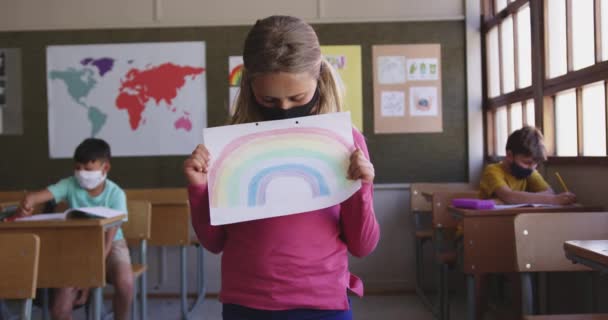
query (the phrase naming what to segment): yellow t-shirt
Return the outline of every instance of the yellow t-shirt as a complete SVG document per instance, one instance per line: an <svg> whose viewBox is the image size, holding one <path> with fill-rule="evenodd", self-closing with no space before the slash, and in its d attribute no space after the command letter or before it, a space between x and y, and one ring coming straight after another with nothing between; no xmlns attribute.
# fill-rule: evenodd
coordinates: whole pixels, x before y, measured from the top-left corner
<svg viewBox="0 0 608 320"><path fill-rule="evenodd" d="M486 166L482 175L480 183L480 196L484 199L495 197L494 193L499 187L506 186L514 191L541 192L549 189L549 186L540 174L535 169L530 176L525 179L518 179L504 169L500 162Z"/></svg>

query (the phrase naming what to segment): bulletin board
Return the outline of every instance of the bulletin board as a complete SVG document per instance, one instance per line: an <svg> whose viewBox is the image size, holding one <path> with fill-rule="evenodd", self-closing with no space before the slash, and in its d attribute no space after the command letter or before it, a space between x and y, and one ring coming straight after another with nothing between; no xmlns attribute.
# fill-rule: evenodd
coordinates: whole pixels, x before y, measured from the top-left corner
<svg viewBox="0 0 608 320"><path fill-rule="evenodd" d="M411 44L409 45L378 45L372 47L374 107L374 132L378 134L443 132L442 109L441 63L441 44Z"/></svg>

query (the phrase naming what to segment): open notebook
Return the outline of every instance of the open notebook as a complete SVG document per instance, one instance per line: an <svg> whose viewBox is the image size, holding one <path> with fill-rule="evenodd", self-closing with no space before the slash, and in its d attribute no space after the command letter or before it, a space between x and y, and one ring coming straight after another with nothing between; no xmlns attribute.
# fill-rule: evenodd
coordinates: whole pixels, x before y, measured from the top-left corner
<svg viewBox="0 0 608 320"><path fill-rule="evenodd" d="M563 207L559 205L547 204L539 204L529 203L525 203L523 204L496 204L493 209L509 209L513 208L530 207L540 208L545 207L549 208L554 207Z"/></svg>
<svg viewBox="0 0 608 320"><path fill-rule="evenodd" d="M36 214L36 215L29 216L16 219L15 221L38 221L61 220L76 218L97 218L102 219L107 218L111 218L125 214L124 212L119 211L111 209L104 207L86 207L84 208L77 208L69 209L61 213Z"/></svg>

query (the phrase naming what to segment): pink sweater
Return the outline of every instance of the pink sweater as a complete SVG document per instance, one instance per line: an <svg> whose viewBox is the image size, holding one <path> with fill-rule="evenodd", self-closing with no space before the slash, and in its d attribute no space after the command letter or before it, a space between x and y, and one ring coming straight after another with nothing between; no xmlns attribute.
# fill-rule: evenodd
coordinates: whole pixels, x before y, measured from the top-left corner
<svg viewBox="0 0 608 320"><path fill-rule="evenodd" d="M210 226L208 192L207 185L192 185L188 187L193 226L204 248L214 253L223 252L221 272L222 286L219 298L221 302L240 305L256 309L273 310L282 310L299 308L348 310L347 287L360 296L364 293L362 281L348 272L347 251L358 257L366 256L373 251L379 241L379 228L373 209L373 185L364 183L361 189L341 204L317 211L219 226ZM369 156L363 136L353 128L353 136L357 145Z"/></svg>

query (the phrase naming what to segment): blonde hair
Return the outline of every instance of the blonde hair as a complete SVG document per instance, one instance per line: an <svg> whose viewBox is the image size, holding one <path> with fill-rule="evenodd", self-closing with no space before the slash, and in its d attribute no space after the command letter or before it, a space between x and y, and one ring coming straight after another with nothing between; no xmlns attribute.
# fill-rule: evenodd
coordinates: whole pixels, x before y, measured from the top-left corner
<svg viewBox="0 0 608 320"><path fill-rule="evenodd" d="M290 73L308 73L313 77L318 79L319 101L316 114L338 112L343 109L343 89L331 64L322 57L319 43L316 33L310 25L298 18L287 16L272 16L258 21L249 32L245 42L243 54L244 63L239 92L235 101L235 113L230 122L232 124L253 122L263 120L259 111L253 101L254 97L250 83L258 76L266 74L279 72Z"/></svg>

